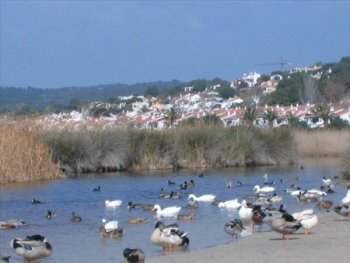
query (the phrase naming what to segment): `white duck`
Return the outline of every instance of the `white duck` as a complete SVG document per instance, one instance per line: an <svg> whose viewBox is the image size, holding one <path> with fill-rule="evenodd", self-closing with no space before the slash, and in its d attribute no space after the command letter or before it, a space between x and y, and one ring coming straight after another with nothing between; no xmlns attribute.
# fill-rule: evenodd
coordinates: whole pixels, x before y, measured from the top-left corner
<svg viewBox="0 0 350 263"><path fill-rule="evenodd" d="M347 191L347 193L345 197L341 200L341 204L350 204L350 187Z"/></svg>
<svg viewBox="0 0 350 263"><path fill-rule="evenodd" d="M215 195L210 194L206 194L198 197L193 194L191 194L188 196L188 200L192 200L191 199L195 201L202 202L214 202L214 201L216 197Z"/></svg>
<svg viewBox="0 0 350 263"><path fill-rule="evenodd" d="M219 208L234 209L238 209L241 205L238 201L237 197L236 199L230 200L223 202L219 202L218 205Z"/></svg>
<svg viewBox="0 0 350 263"><path fill-rule="evenodd" d="M331 187L333 184L332 180L329 178L323 177L322 180L322 185L325 187Z"/></svg>
<svg viewBox="0 0 350 263"><path fill-rule="evenodd" d="M105 200L105 207L111 208L115 208L120 206L122 204L122 200L115 200L111 201L109 200Z"/></svg>
<svg viewBox="0 0 350 263"><path fill-rule="evenodd" d="M246 201L247 200L242 200L241 204L241 208L240 208L238 213L240 218L247 223L251 223L252 221L253 213L253 209L248 207Z"/></svg>
<svg viewBox="0 0 350 263"><path fill-rule="evenodd" d="M314 214L314 210L312 209L306 209L300 212L296 212L292 214L293 218L298 221L300 221L313 215Z"/></svg>
<svg viewBox="0 0 350 263"><path fill-rule="evenodd" d="M267 193L274 192L276 189L274 187L270 186L266 186L260 187L259 185L255 185L253 189L256 193Z"/></svg>
<svg viewBox="0 0 350 263"><path fill-rule="evenodd" d="M153 209L151 209L156 211L158 217L162 216L165 217L176 217L179 212L180 212L181 208L182 207L177 206L167 207L162 209L160 205L156 204L155 204Z"/></svg>
<svg viewBox="0 0 350 263"><path fill-rule="evenodd" d="M302 226L304 229L304 234L306 235L308 234L310 229L318 224L318 218L317 214L313 213L315 214L309 215L304 215L302 220L300 222Z"/></svg>
<svg viewBox="0 0 350 263"><path fill-rule="evenodd" d="M104 227L106 231L106 232L110 232L114 230L118 229L118 221L114 220L116 221L111 221L107 222L107 221L104 217L102 220L102 223L104 223Z"/></svg>

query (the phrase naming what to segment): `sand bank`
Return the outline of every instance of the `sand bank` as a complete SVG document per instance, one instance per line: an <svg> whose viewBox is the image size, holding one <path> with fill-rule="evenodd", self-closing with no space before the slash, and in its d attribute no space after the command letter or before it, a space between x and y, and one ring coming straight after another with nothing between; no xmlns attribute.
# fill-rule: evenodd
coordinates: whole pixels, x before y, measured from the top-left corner
<svg viewBox="0 0 350 263"><path fill-rule="evenodd" d="M309 263L314 262L341 263L350 262L350 222L333 212L329 213L323 213L319 214L319 221L318 225L314 227L309 235L304 236L302 228L292 236L290 240L282 240L282 235L273 231L269 232L255 233L252 235L231 243L196 251L182 252L176 252L172 255L168 255L147 259L147 263L230 263L234 262L255 263Z"/></svg>

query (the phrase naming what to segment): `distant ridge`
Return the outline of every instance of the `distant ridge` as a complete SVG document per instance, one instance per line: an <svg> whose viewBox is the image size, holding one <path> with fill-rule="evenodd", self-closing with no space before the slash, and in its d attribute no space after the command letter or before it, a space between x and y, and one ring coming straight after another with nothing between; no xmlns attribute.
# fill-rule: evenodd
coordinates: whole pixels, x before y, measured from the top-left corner
<svg viewBox="0 0 350 263"><path fill-rule="evenodd" d="M3 111L25 106L40 111L42 111L51 106L57 106L66 107L70 105L73 100L85 101L87 102L92 101L105 100L109 98L120 96L127 96L133 94L143 95L147 87L152 86L156 86L160 89L169 88L184 84L176 79L171 81L161 81L147 82L132 84L104 84L92 86L68 87L53 89L48 89L29 87L24 88L18 87L4 87L0 86L0 111L3 112Z"/></svg>

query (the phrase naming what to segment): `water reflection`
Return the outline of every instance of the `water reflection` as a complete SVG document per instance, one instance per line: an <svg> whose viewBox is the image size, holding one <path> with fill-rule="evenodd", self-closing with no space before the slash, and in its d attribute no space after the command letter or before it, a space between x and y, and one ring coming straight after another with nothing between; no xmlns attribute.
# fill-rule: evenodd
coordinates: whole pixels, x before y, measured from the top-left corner
<svg viewBox="0 0 350 263"><path fill-rule="evenodd" d="M57 181L26 184L20 184L1 186L0 201L0 221L11 219L22 219L29 223L27 227L10 230L0 230L0 250L2 255L11 255L11 262L21 262L20 258L9 248L9 242L12 238L36 234L44 235L53 246L53 255L40 261L45 262L122 262L122 250L128 247L138 247L145 251L146 257L161 255L161 249L150 242L150 237L157 219L154 212L146 211L142 209L128 209L128 202L143 204L153 204L157 203L163 206L182 206L181 214L187 214L190 210L185 207L187 203L187 196L191 193L196 195L209 194L215 194L219 200L225 201L237 198L240 202L244 196L253 194L253 187L257 184L262 184L261 176L266 172L269 176L269 180L274 180L278 195L282 195L289 211L293 212L308 207L315 208L315 203L308 203L301 205L297 205L295 199L286 194L283 190L289 186L292 178L300 177L300 181L293 184L299 184L302 188L313 187L319 187L323 176L339 176L340 174L334 163L330 164L323 161L316 165L304 162L305 169L301 170L300 167L288 167L240 168L205 171L203 177L198 176L202 171L192 170L174 172L169 170L134 173L121 172L117 173L80 175L73 178ZM189 251L225 243L232 242L232 238L224 232L224 224L228 221L238 217L238 211L230 210L201 202L195 212L192 220L184 221L179 221L175 218L161 218L165 224L177 222L188 235L190 242ZM105 239L100 237L99 232L102 218L109 220L118 220L120 227L124 229L125 233L121 239ZM159 198L159 192L162 187L167 192L180 190L183 194L183 198L177 199L170 199ZM326 197L337 204L345 194L346 190L344 186L338 185L335 189L336 193ZM123 200L122 206L112 209L105 209L105 200L117 200ZM179 189L179 184L192 179L195 183L195 187L184 190ZM133 218L141 218L149 220L141 224L129 224L128 220ZM72 210L84 219L77 223L71 223ZM50 220L45 217L48 210L54 211L57 215ZM41 200L43 204L34 205L30 203L33 197ZM227 188L227 182L231 180L233 184L231 188ZM176 185L169 185L168 180L174 181ZM92 191L100 185L100 192ZM235 182L241 181L241 186ZM269 230L264 226L263 231Z"/></svg>

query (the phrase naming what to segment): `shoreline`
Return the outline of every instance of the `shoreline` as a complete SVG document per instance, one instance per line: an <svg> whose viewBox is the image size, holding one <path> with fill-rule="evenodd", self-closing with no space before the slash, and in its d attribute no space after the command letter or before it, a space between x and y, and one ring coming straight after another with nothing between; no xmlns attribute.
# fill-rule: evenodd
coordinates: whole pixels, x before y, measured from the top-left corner
<svg viewBox="0 0 350 263"><path fill-rule="evenodd" d="M146 262L151 263L209 263L216 262L225 263L234 262L259 263L263 262L270 263L296 263L322 262L333 263L343 263L348 262L350 255L350 251L349 247L350 241L350 222L334 212L323 212L318 214L319 218L319 223L312 229L310 235L304 236L302 228L290 236L290 241L282 240L282 235L273 231L257 233L256 232L252 235L230 243L193 251L185 252L176 252L171 255L160 256L147 259Z"/></svg>

